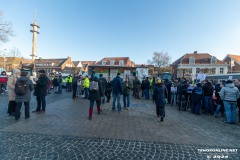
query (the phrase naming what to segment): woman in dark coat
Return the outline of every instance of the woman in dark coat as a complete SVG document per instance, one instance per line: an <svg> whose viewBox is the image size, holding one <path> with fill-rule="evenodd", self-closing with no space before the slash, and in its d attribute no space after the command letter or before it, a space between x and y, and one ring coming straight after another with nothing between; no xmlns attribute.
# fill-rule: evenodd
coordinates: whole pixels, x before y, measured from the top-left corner
<svg viewBox="0 0 240 160"><path fill-rule="evenodd" d="M98 79L97 77L93 77L93 79L90 83L89 94L90 105L89 110L89 120L93 119L92 118L92 114L94 105L94 101L96 101L98 113L99 115L101 111L100 104L101 106L101 98L104 94L103 95L103 90L101 84Z"/></svg>
<svg viewBox="0 0 240 160"><path fill-rule="evenodd" d="M163 121L163 119L165 116L165 106L167 102L166 98L167 96L167 90L166 86L162 83L161 79L156 79L156 84L154 88L153 95L153 102L155 102L156 106L156 112L158 117L161 117L161 119L159 120Z"/></svg>
<svg viewBox="0 0 240 160"><path fill-rule="evenodd" d="M21 76L17 81L15 87L16 99L15 97L16 105L16 109L15 118L17 121L20 117L20 112L22 104L22 102L24 102L25 108L25 119L29 118L30 116L29 110L30 106L29 105L31 98L31 91L32 91L34 87L33 88L33 84L32 82L27 76L28 73L27 72L23 72L22 71ZM23 95L18 95L16 92L18 86L19 88L20 81L24 82L26 84L26 88L27 90L25 94Z"/></svg>

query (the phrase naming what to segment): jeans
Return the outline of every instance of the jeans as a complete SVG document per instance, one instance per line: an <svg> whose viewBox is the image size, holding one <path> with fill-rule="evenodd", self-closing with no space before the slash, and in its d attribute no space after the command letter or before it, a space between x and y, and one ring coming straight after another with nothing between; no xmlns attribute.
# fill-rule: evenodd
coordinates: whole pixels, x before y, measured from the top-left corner
<svg viewBox="0 0 240 160"><path fill-rule="evenodd" d="M115 110L115 103L117 98L117 106L119 113L121 110L120 97L121 96L120 93L116 94L113 93L113 97L112 110Z"/></svg>
<svg viewBox="0 0 240 160"><path fill-rule="evenodd" d="M175 93L171 93L171 105L175 104L174 103Z"/></svg>
<svg viewBox="0 0 240 160"><path fill-rule="evenodd" d="M59 83L58 88L58 92L61 93L62 93L62 83Z"/></svg>
<svg viewBox="0 0 240 160"><path fill-rule="evenodd" d="M15 118L17 121L20 117L20 112L22 104L22 102L17 102L16 105ZM29 103L31 102L24 102L25 108L25 118L26 118L30 117L29 108L30 108Z"/></svg>
<svg viewBox="0 0 240 160"><path fill-rule="evenodd" d="M223 101L225 110L226 112L227 123L237 122L236 121L237 115L236 111L237 107L237 102L235 102Z"/></svg>
<svg viewBox="0 0 240 160"><path fill-rule="evenodd" d="M37 107L36 111L40 111L41 109L41 107L44 112L46 107L46 102L45 97L46 96L40 97L37 96Z"/></svg>
<svg viewBox="0 0 240 160"><path fill-rule="evenodd" d="M90 108L93 108L94 106L94 100L90 100ZM101 104L101 100L96 100L97 107L98 106L102 105Z"/></svg>
<svg viewBox="0 0 240 160"><path fill-rule="evenodd" d="M124 105L125 108L130 106L130 95L123 95L123 99Z"/></svg>
<svg viewBox="0 0 240 160"><path fill-rule="evenodd" d="M145 89L144 92L146 100L147 99L149 99L149 89Z"/></svg>
<svg viewBox="0 0 240 160"><path fill-rule="evenodd" d="M205 111L206 114L207 112L208 114L209 110L212 115L214 113L212 101L212 96L204 96Z"/></svg>
<svg viewBox="0 0 240 160"><path fill-rule="evenodd" d="M78 96L81 95L81 85L77 85L77 94Z"/></svg>
<svg viewBox="0 0 240 160"><path fill-rule="evenodd" d="M85 95L85 99L88 99L89 95L89 88L84 88Z"/></svg>

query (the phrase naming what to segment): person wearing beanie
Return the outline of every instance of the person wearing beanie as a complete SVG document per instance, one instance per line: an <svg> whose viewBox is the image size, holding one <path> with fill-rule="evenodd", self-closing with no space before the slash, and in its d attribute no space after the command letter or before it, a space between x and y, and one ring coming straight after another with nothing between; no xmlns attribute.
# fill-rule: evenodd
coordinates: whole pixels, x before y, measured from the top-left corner
<svg viewBox="0 0 240 160"><path fill-rule="evenodd" d="M153 95L153 102L155 102L156 106L156 113L159 118L160 116L160 121L162 122L165 116L165 106L167 103L167 98L166 100L167 94L167 89L163 82L162 83L161 79L156 79L156 84L154 88Z"/></svg>
<svg viewBox="0 0 240 160"><path fill-rule="evenodd" d="M237 100L239 97L239 91L237 87L235 87L235 86L231 80L227 80L226 83L226 84L221 90L219 94L222 100L223 100L224 106L226 113L226 119L227 117L226 123L230 124L234 124L236 123L237 113Z"/></svg>
<svg viewBox="0 0 240 160"><path fill-rule="evenodd" d="M8 111L7 113L10 115L8 116L15 115L16 103L15 101L16 95L14 91L16 82L17 80L20 76L20 70L16 68L14 68L12 74L8 79L7 84L9 92L8 97L9 98Z"/></svg>
<svg viewBox="0 0 240 160"><path fill-rule="evenodd" d="M46 108L46 100L45 98L47 94L47 90L48 78L45 73L45 70L39 70L38 72L39 76L38 80L36 82L35 91L34 89L34 94L37 98L37 106L36 110L32 111L34 113L44 113Z"/></svg>

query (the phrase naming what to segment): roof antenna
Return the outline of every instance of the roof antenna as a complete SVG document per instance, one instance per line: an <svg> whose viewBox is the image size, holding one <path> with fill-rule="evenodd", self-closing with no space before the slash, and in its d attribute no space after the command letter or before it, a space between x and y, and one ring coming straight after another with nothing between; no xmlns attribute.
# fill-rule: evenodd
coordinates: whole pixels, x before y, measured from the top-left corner
<svg viewBox="0 0 240 160"><path fill-rule="evenodd" d="M37 12L35 8L35 10L34 21L35 23L36 21L36 12Z"/></svg>

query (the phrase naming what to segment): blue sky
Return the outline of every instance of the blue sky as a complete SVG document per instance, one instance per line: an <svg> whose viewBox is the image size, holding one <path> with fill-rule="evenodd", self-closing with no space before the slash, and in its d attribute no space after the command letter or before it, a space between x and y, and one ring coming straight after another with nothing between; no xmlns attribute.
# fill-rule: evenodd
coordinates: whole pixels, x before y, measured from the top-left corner
<svg viewBox="0 0 240 160"><path fill-rule="evenodd" d="M30 32L31 27L30 25L34 20L34 11L37 10L37 22L40 26L40 33L37 39L37 56L44 58L63 58L69 56L74 60L99 60L104 57L127 56L137 63L145 63L150 59L155 51L162 52L160 51L168 52L171 56L172 62L184 54L196 51L200 53L209 53L215 56L219 59L223 59L226 54L240 54L240 0L30 0L0 0L0 8L4 13L4 19L12 23L15 34L7 44L0 44L0 50L17 47L24 57L30 58L32 46L32 35Z"/></svg>

